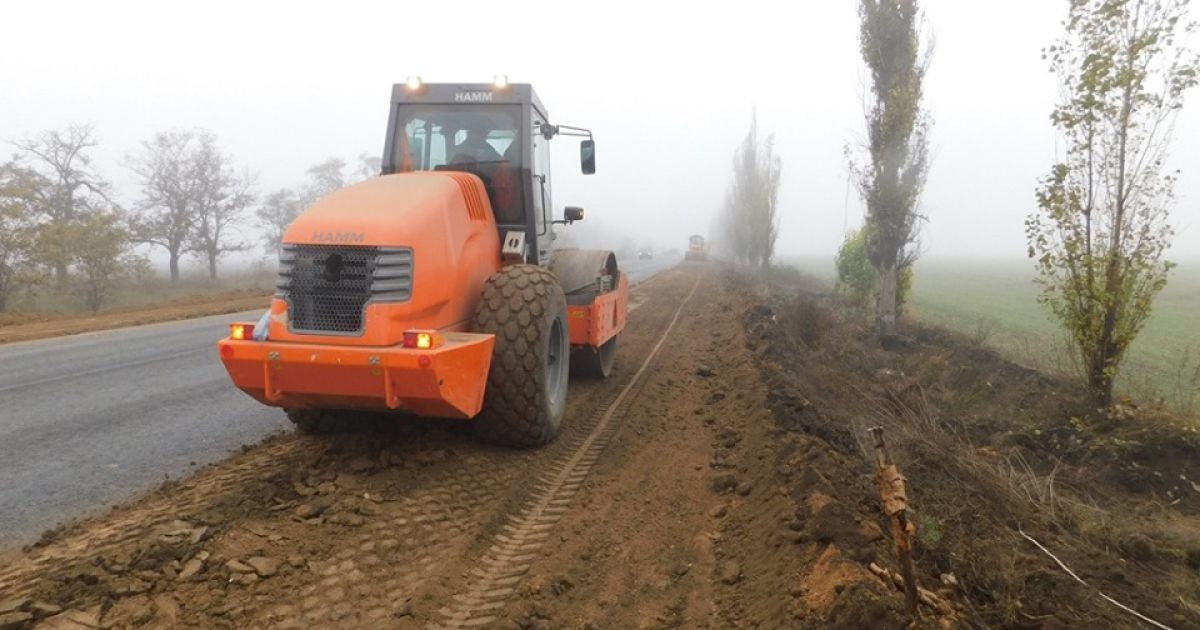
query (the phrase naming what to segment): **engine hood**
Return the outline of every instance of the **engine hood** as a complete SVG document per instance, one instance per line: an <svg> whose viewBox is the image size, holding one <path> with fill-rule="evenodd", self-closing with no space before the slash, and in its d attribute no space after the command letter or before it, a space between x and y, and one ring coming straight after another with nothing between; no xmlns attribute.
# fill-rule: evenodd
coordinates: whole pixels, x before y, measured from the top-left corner
<svg viewBox="0 0 1200 630"><path fill-rule="evenodd" d="M290 225L284 235L283 242L297 244L381 246L412 245L418 235L435 233L444 229L448 213L462 205L463 191L456 178L446 173L420 172L380 176L340 189L317 201Z"/></svg>
<svg viewBox="0 0 1200 630"><path fill-rule="evenodd" d="M283 244L301 246L402 248L411 251L411 291L407 300L387 295L388 287L374 285L377 280L387 284L392 276L376 278L373 271L366 289L371 295L364 308L361 335L324 336L289 330L291 295L282 295L273 302L272 311L278 320L270 329L271 339L347 345L391 346L400 342L406 329L466 330L486 280L501 266L499 235L482 181L473 174L449 171L398 174L377 177L336 191L316 202L291 224L284 234ZM343 290L309 282L304 290L308 296Z"/></svg>

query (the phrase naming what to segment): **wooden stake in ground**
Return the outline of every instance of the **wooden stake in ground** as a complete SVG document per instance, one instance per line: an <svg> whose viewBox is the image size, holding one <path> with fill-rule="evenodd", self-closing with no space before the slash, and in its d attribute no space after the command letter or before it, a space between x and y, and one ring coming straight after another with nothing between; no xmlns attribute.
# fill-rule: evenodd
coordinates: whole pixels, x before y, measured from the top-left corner
<svg viewBox="0 0 1200 630"><path fill-rule="evenodd" d="M873 439L877 462L876 478L878 483L884 511L891 521L904 588L907 609L914 618L919 617L918 602L918 589L912 557L911 535L914 529L907 518L906 480L891 461L884 442L882 426L868 429Z"/></svg>

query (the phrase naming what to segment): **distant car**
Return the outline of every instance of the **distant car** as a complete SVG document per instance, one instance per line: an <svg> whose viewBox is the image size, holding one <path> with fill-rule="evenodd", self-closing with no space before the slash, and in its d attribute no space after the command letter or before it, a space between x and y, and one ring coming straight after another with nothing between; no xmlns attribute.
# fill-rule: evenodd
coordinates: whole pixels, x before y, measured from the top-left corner
<svg viewBox="0 0 1200 630"><path fill-rule="evenodd" d="M641 250L638 254L638 260L648 260L653 258L653 252L650 250Z"/></svg>

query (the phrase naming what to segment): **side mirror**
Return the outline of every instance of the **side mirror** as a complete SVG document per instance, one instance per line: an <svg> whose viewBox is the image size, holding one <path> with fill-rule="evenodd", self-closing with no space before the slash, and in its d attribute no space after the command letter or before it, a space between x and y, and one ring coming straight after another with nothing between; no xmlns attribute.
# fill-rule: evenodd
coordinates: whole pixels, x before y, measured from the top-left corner
<svg viewBox="0 0 1200 630"><path fill-rule="evenodd" d="M583 174L594 174L596 169L595 164L595 142L590 139L581 142L580 147L581 170Z"/></svg>
<svg viewBox="0 0 1200 630"><path fill-rule="evenodd" d="M581 221L584 217L584 210L579 207L568 206L564 210L564 219L567 223L571 223L575 221Z"/></svg>

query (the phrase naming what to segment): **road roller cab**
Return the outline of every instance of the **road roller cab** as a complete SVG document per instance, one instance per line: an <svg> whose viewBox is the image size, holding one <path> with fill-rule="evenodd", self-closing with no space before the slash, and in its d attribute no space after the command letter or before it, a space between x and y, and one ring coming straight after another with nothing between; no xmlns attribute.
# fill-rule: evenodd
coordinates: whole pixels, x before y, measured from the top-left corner
<svg viewBox="0 0 1200 630"><path fill-rule="evenodd" d="M260 321L233 324L230 337L218 343L220 355L235 385L264 404L282 407L300 428L311 431L336 429L357 413L376 411L473 420L478 433L492 441L514 446L536 446L554 438L563 417L569 375L606 378L612 370L617 340L627 318L628 282L611 251L553 248L555 225L583 220L583 209L568 206L559 220L552 216L549 155L551 142L559 136L578 136L582 173L595 171L595 147L588 130L552 124L531 86L518 84L426 84L413 80L393 87L381 176L339 190L315 202L284 232L275 297Z"/></svg>

